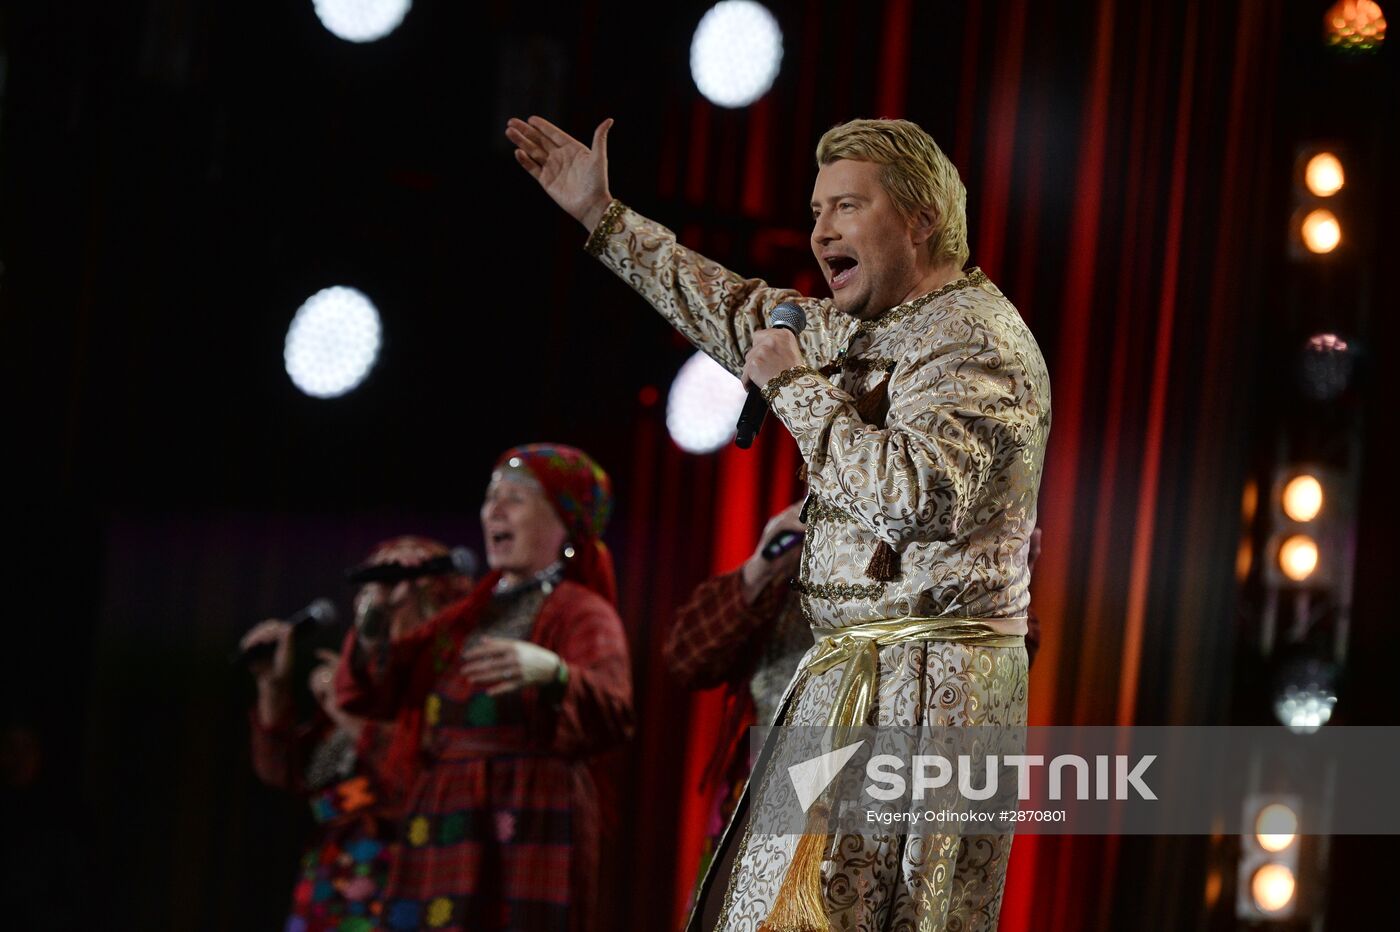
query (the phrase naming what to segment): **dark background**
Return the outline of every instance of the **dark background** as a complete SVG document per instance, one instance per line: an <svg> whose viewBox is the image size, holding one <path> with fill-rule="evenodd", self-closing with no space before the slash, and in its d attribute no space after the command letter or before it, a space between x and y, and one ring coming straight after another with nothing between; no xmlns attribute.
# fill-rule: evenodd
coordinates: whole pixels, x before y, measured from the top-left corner
<svg viewBox="0 0 1400 932"><path fill-rule="evenodd" d="M584 446L611 472L620 500L608 539L619 559L643 730L623 763L611 886L615 927L663 929L682 885L675 850L687 731L705 718L657 669L658 642L672 607L709 571L733 567L791 482L768 469L791 458L776 436L753 458L685 456L664 439L664 389L690 351L635 296L581 253L586 232L557 211L513 161L501 135L506 116L543 112L582 138L610 115L613 192L741 272L811 285L805 216L814 141L827 126L855 116L907 115L942 142L968 181L973 255L1026 315L1051 367L1056 417L1041 504L1047 554L1035 588L1048 640L1033 679L1032 721L1224 722L1267 716L1267 664L1250 652L1259 581L1234 575L1238 539L1263 533L1238 515L1241 489L1289 459L1332 455L1339 443L1312 423L1342 425L1362 450L1354 638L1338 722L1391 724L1391 406L1384 362L1395 333L1386 262L1395 252L1395 48L1366 60L1343 60L1321 48L1322 3L770 3L790 44L774 91L750 111L724 112L701 101L688 75L689 37L707 3L416 3L400 29L376 44L350 45L324 31L308 3L58 1L0 5L0 390L7 401L4 587L11 617L2 674L7 722L33 729L44 747L43 794L13 802L6 902L48 901L58 927L77 910L102 929L260 929L278 926L303 825L300 805L257 786L246 762L246 685L225 656L247 626L325 593L345 599L336 575L384 537L411 531L478 546L476 512L492 460L509 445L545 438ZM1234 876L1221 839L1019 841L1002 928L1230 928ZM340 400L303 397L284 375L281 346L293 312L311 293L337 283L366 291L383 316L385 346L369 380ZM1364 233L1329 265L1289 263L1286 246L1295 146L1308 138L1342 139L1357 155L1350 205ZM1334 410L1300 405L1289 369L1300 339L1320 327L1346 329L1370 351L1369 376ZM1369 918L1371 883L1388 845L1339 838L1329 870L1332 928ZM744 522L714 517L743 488Z"/></svg>

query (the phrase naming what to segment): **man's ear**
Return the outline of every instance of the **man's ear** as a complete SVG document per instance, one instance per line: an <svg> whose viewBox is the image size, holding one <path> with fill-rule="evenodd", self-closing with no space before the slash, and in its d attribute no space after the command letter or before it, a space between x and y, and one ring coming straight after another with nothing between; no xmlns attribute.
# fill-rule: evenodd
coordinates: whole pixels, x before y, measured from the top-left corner
<svg viewBox="0 0 1400 932"><path fill-rule="evenodd" d="M911 215L909 223L912 238L915 245L923 245L936 233L937 215L931 208L919 208Z"/></svg>

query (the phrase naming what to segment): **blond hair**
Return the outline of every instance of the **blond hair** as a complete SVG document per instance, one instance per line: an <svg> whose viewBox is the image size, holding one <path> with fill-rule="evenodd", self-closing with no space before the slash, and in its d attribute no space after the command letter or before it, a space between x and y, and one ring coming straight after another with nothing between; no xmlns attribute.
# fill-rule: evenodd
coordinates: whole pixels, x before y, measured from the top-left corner
<svg viewBox="0 0 1400 932"><path fill-rule="evenodd" d="M909 120L858 119L833 127L821 137L816 150L818 168L841 159L872 162L881 166L880 182L903 219L909 222L917 210L930 209L935 216L934 231L928 243L931 260L936 264L953 259L960 269L969 258L966 212L966 190L956 168L928 133Z"/></svg>

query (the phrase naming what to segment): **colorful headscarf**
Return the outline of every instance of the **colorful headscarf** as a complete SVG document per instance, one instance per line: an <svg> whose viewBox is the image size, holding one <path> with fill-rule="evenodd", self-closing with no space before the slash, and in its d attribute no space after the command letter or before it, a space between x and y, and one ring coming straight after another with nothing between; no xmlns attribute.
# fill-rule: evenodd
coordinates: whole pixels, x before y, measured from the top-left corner
<svg viewBox="0 0 1400 932"><path fill-rule="evenodd" d="M612 512L613 498L610 479L598 464L582 450L561 444L537 443L515 447L502 454L494 468L524 468L539 482L567 531L575 554L567 560L565 575L595 591L612 603L616 603L616 581L611 557L601 538Z"/></svg>

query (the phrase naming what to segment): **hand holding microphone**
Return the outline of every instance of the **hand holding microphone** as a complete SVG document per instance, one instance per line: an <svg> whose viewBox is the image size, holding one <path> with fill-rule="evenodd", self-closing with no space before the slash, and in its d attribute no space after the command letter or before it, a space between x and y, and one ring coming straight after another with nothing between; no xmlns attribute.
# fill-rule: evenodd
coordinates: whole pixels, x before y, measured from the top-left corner
<svg viewBox="0 0 1400 932"><path fill-rule="evenodd" d="M772 328L755 330L751 347L746 356L741 380L748 386L748 396L736 426L736 445L746 450L752 443L767 413L767 404L762 396L762 389L770 380L788 369L806 363L796 339L806 325L805 314L795 302L783 302L771 314Z"/></svg>
<svg viewBox="0 0 1400 932"><path fill-rule="evenodd" d="M753 553L742 566L740 578L743 597L747 604L752 605L764 589L776 579L791 577L797 573L802 550L800 545L806 529L800 519L803 501L798 501L769 520Z"/></svg>

